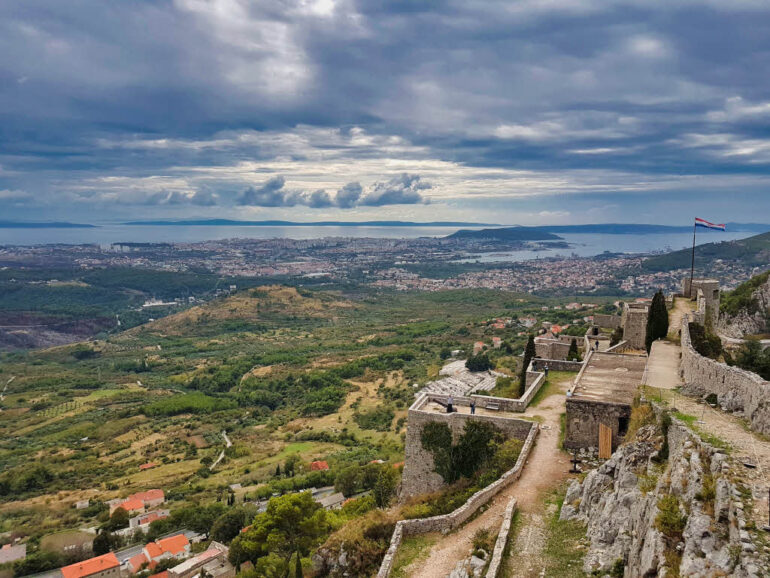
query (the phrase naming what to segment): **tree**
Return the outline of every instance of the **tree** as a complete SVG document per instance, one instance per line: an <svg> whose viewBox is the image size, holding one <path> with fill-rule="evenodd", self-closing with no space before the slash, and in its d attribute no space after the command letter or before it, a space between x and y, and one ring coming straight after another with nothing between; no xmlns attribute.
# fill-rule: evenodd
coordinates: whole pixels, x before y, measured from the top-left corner
<svg viewBox="0 0 770 578"><path fill-rule="evenodd" d="M395 494L397 486L397 480L398 472L391 467L385 465L380 468L377 480L372 490L376 503L379 508L386 508Z"/></svg>
<svg viewBox="0 0 770 578"><path fill-rule="evenodd" d="M301 492L273 498L268 502L267 511L256 516L251 527L233 540L230 551L230 561L236 566L249 559L256 564L270 554L276 555L288 564L293 554L307 555L312 548L319 544L332 528L326 512L318 503L314 501L310 492Z"/></svg>
<svg viewBox="0 0 770 578"><path fill-rule="evenodd" d="M240 533L241 529L249 523L256 513L255 508L241 506L227 511L216 519L211 528L210 534L212 539L224 543L229 543Z"/></svg>
<svg viewBox="0 0 770 578"><path fill-rule="evenodd" d="M526 391L526 379L527 369L529 366L536 353L534 338L531 333L528 338L524 353L523 362L520 374L520 380L519 389L520 397L523 396Z"/></svg>
<svg viewBox="0 0 770 578"><path fill-rule="evenodd" d="M493 368L494 366L487 355L484 353L479 353L478 355L472 356L467 359L465 365L468 370L472 372L486 371Z"/></svg>
<svg viewBox="0 0 770 578"><path fill-rule="evenodd" d="M359 467L351 466L341 470L334 481L335 490L342 493L346 498L356 493L356 491L359 485Z"/></svg>
<svg viewBox="0 0 770 578"><path fill-rule="evenodd" d="M115 540L111 533L107 531L100 531L93 541L92 547L94 555L99 556L107 553L112 550Z"/></svg>
<svg viewBox="0 0 770 578"><path fill-rule="evenodd" d="M103 530L112 531L124 528L129 526L129 522L130 514L123 508L118 506L111 515L109 521L103 525Z"/></svg>
<svg viewBox="0 0 770 578"><path fill-rule="evenodd" d="M300 461L300 457L295 454L291 454L293 455L288 456L284 463L284 472L287 477L293 477L295 474L295 470Z"/></svg>
<svg viewBox="0 0 770 578"><path fill-rule="evenodd" d="M668 313L663 293L660 289L654 296L648 313L645 344L647 352L650 352L653 342L658 339L667 337L669 325Z"/></svg>
<svg viewBox="0 0 770 578"><path fill-rule="evenodd" d="M277 464L276 467L275 473L275 477L280 478L281 474L281 471L280 464Z"/></svg>
<svg viewBox="0 0 770 578"><path fill-rule="evenodd" d="M571 341L567 356L567 361L571 361L575 360L580 361L580 357L578 349L577 341L574 337Z"/></svg>
<svg viewBox="0 0 770 578"><path fill-rule="evenodd" d="M301 557L299 552L297 552L296 557L295 578L303 578L302 566L301 561Z"/></svg>

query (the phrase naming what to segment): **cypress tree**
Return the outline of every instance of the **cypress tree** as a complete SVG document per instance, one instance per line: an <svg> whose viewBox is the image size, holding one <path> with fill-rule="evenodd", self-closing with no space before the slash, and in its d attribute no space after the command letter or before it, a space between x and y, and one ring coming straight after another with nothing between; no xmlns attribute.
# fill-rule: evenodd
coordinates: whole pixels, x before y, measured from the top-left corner
<svg viewBox="0 0 770 578"><path fill-rule="evenodd" d="M300 552L298 551L297 550L296 557L295 578L303 578L302 566L301 563Z"/></svg>
<svg viewBox="0 0 770 578"><path fill-rule="evenodd" d="M519 390L520 396L523 396L526 390L526 377L527 369L535 355L536 349L533 335L530 334L525 348L523 362L520 375L520 388Z"/></svg>
<svg viewBox="0 0 770 578"><path fill-rule="evenodd" d="M647 352L649 353L653 342L660 338L666 338L669 326L668 313L666 306L665 297L660 289L654 296L648 313L645 344Z"/></svg>
<svg viewBox="0 0 770 578"><path fill-rule="evenodd" d="M577 341L574 337L571 341L570 347L567 356L567 361L579 360L580 355L578 349Z"/></svg>

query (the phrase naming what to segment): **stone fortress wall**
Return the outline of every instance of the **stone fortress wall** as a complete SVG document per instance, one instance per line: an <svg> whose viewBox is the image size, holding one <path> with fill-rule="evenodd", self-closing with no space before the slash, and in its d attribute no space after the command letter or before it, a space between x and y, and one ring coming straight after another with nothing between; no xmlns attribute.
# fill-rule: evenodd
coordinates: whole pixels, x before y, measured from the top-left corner
<svg viewBox="0 0 770 578"><path fill-rule="evenodd" d="M685 383L684 392L694 395L716 394L720 406L726 411L741 412L749 420L752 429L766 435L770 435L770 382L764 380L757 374L701 356L692 346L687 322L683 322L681 330L681 345L682 355L680 365L681 374Z"/></svg>
<svg viewBox="0 0 770 578"><path fill-rule="evenodd" d="M503 489L512 483L518 480L527 461L540 428L537 423L520 420L513 421L526 423L529 427L521 452L514 467L493 483L475 493L467 502L449 514L420 519L402 520L397 522L392 536L390 546L381 564L377 578L386 578L390 575L396 555L404 536L433 532L448 532L460 526L472 516L483 505L487 503ZM473 416L476 420L481 416Z"/></svg>
<svg viewBox="0 0 770 578"><path fill-rule="evenodd" d="M422 409L432 401L446 402L445 396L421 395L408 411L408 424L405 445L405 463L400 494L401 498L436 491L445 486L443 478L434 471L434 461L431 452L422 447L421 435L426 424L436 422L447 423L455 441L463 432L466 422L473 421L490 423L499 429L506 437L525 440L533 427L533 422L507 416L483 415L457 412L451 413L432 412ZM454 398L454 405L467 407L470 403L470 398ZM477 411L484 408L481 403L477 403ZM504 412L505 408L500 407L500 411Z"/></svg>
<svg viewBox="0 0 770 578"><path fill-rule="evenodd" d="M596 313L593 315L594 319L594 325L603 328L616 329L621 326L621 317L617 315L609 314L598 314Z"/></svg>

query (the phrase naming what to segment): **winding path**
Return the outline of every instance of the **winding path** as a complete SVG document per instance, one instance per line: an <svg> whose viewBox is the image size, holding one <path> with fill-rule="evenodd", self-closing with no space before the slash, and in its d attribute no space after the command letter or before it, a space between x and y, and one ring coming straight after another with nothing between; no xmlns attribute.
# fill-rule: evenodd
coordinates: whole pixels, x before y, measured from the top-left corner
<svg viewBox="0 0 770 578"><path fill-rule="evenodd" d="M497 533L507 504L511 497L515 497L520 515L540 517L542 527L542 493L557 486L568 475L569 455L559 449L560 416L565 410L565 393L572 380L567 380L559 383L559 389L535 407L530 407L522 416L527 417L539 416L542 426L534 447L519 480L503 490L492 501L486 510L454 532L441 537L432 547L428 556L418 560L404 570L407 575L413 578L446 578L458 563L471 553L473 536L479 529L488 528L493 534ZM534 531L528 547L527 559L536 564L542 544Z"/></svg>

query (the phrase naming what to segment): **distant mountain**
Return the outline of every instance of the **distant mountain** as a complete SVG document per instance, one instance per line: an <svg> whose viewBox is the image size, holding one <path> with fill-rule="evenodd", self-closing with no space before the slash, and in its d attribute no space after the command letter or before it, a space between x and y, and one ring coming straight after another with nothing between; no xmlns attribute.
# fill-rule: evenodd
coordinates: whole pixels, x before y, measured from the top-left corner
<svg viewBox="0 0 770 578"><path fill-rule="evenodd" d="M95 225L64 222L34 222L0 221L0 228L22 228L26 229L33 228L95 228Z"/></svg>
<svg viewBox="0 0 770 578"><path fill-rule="evenodd" d="M766 267L770 262L770 232L738 240L717 242L700 245L696 248L696 267L702 267L718 259L739 262L748 266L759 266ZM665 254L654 256L644 261L642 267L649 271L666 271L676 269L689 268L691 264L691 249L685 249Z"/></svg>
<svg viewBox="0 0 770 578"><path fill-rule="evenodd" d="M541 230L556 233L613 234L651 234L684 233L693 231L693 225L680 226L645 224L601 223L597 224L575 225L549 225L536 227ZM765 232L770 231L770 224L744 223L727 223L727 231Z"/></svg>
<svg viewBox="0 0 770 578"><path fill-rule="evenodd" d="M496 224L488 223L460 222L447 221L425 222L395 221L328 221L300 222L276 220L249 221L226 219L193 219L191 220L166 220L132 221L121 223L125 225L158 226L276 226L297 227L310 226L363 227L367 226L376 227L467 227L496 226Z"/></svg>
<svg viewBox="0 0 770 578"><path fill-rule="evenodd" d="M449 239L476 239L480 240L484 239L504 241L528 241L551 240L561 240L562 238L552 233L536 227L526 227L519 226L514 227L474 230L462 229L448 236Z"/></svg>

